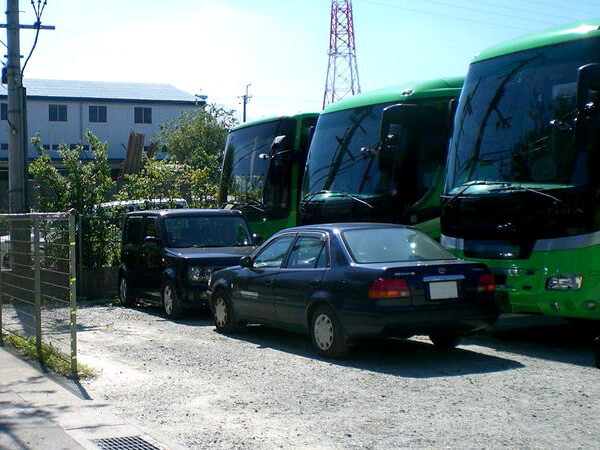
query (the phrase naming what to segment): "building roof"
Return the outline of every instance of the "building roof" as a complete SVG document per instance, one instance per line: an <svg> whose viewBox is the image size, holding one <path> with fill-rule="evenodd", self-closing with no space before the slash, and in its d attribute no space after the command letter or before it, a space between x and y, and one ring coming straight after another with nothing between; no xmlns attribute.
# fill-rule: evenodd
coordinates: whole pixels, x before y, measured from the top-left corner
<svg viewBox="0 0 600 450"><path fill-rule="evenodd" d="M119 102L189 104L195 104L197 100L195 96L168 84L91 81L67 80L24 79L24 85L27 89L27 95L29 99L52 100L74 100L78 101L87 100L109 102ZM7 96L7 85L0 85L0 96ZM201 98L200 102L205 103Z"/></svg>
<svg viewBox="0 0 600 450"><path fill-rule="evenodd" d="M464 81L464 77L450 77L436 80L410 82L361 94L346 98L330 105L321 114L326 114L359 107L391 102L398 102L402 103L420 99L432 99L448 97L456 97L460 94Z"/></svg>
<svg viewBox="0 0 600 450"><path fill-rule="evenodd" d="M598 18L547 29L542 31L528 34L499 44L486 49L476 56L473 62L476 62L531 49L553 45L575 40L586 39L600 36L600 18Z"/></svg>

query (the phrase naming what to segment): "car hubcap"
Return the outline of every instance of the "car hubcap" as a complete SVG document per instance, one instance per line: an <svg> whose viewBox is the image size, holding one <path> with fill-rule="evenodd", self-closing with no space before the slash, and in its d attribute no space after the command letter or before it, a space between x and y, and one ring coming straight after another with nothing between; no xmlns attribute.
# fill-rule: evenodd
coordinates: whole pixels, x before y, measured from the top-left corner
<svg viewBox="0 0 600 450"><path fill-rule="evenodd" d="M173 307L173 293L170 285L166 285L164 291L164 306L166 313L170 315L172 313Z"/></svg>
<svg viewBox="0 0 600 450"><path fill-rule="evenodd" d="M227 306L225 300L222 298L218 298L215 303L214 311L216 325L220 327L224 327L227 321Z"/></svg>
<svg viewBox="0 0 600 450"><path fill-rule="evenodd" d="M127 296L127 283L125 278L122 278L120 284L120 294L121 302L124 303L126 302Z"/></svg>
<svg viewBox="0 0 600 450"><path fill-rule="evenodd" d="M332 346L334 338L334 331L333 324L330 318L326 314L321 314L316 318L314 326L314 334L315 340L317 344L320 349L326 351Z"/></svg>

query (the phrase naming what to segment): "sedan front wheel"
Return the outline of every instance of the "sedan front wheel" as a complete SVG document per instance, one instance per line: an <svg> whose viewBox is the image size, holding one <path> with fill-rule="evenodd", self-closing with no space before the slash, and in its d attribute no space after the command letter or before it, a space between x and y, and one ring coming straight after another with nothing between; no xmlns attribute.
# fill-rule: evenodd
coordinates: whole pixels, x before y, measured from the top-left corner
<svg viewBox="0 0 600 450"><path fill-rule="evenodd" d="M230 298L223 292L217 292L213 301L213 313L216 330L221 333L227 334L236 331L237 325Z"/></svg>
<svg viewBox="0 0 600 450"><path fill-rule="evenodd" d="M312 316L311 325L311 337L313 345L320 355L330 358L341 358L345 356L349 349L348 341L340 323L332 308L326 305L321 305L316 310Z"/></svg>

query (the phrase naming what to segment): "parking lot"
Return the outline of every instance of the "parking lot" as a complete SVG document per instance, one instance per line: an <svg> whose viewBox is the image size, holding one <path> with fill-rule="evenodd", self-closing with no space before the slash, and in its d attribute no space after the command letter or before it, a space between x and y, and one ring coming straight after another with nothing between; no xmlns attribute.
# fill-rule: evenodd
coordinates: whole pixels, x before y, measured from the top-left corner
<svg viewBox="0 0 600 450"><path fill-rule="evenodd" d="M208 314L196 313L179 322L168 321L158 309L142 307L127 309L118 306L106 305L79 309L79 359L98 370L99 376L83 383L91 396L112 403L118 415L156 430L189 448L365 448L416 447L490 448L507 447L590 448L599 446L600 388L598 369L594 369L591 341L581 328L556 319L506 316L489 332L470 338L454 351L438 351L425 337L408 340L371 340L360 343L345 360L331 361L316 357L307 336L296 335L256 326L230 337L217 334Z"/></svg>

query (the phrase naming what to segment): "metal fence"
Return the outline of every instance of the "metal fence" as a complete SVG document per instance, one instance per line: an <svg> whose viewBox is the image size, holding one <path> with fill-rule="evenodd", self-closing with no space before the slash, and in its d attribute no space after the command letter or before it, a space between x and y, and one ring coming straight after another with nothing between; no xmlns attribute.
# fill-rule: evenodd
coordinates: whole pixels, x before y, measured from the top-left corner
<svg viewBox="0 0 600 450"><path fill-rule="evenodd" d="M76 257L75 216L67 213L46 213L42 214L0 214L0 331L28 339L34 338L39 355L44 348L70 364L72 373L77 374L76 305Z"/></svg>

